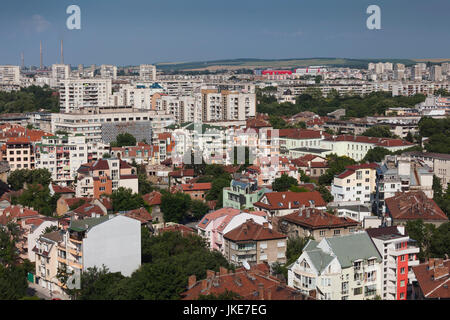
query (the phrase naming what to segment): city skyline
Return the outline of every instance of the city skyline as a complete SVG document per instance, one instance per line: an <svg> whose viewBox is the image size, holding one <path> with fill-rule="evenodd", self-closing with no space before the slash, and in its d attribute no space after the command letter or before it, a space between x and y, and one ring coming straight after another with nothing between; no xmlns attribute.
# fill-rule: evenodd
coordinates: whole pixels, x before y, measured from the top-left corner
<svg viewBox="0 0 450 320"><path fill-rule="evenodd" d="M325 57L350 58L417 59L426 58L433 59L450 57L450 43L443 41L449 28L444 15L450 8L450 4L434 0L425 4L418 1L346 1L337 4L331 1L292 3L285 1L274 3L250 0L245 2L230 1L223 3L200 0L192 2L172 1L143 1L112 2L97 1L95 5L86 1L48 1L41 3L26 1L20 5L12 3L5 4L0 15L0 40L7 44L0 52L1 63L20 65L22 51L26 66L39 66L39 47L42 40L45 66L60 62L60 39L64 40L65 63L73 65L107 64L124 65L137 65L146 63L206 61L243 58L274 59ZM81 7L81 30L68 30L66 26L66 9L71 3ZM366 9L372 3L381 7L381 30L369 30L366 26Z"/></svg>

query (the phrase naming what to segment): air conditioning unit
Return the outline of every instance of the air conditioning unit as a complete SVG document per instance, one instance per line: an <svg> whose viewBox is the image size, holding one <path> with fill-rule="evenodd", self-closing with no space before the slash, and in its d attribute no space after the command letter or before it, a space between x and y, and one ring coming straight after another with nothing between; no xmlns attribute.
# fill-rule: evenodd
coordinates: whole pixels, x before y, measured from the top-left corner
<svg viewBox="0 0 450 320"><path fill-rule="evenodd" d="M357 283L357 285L361 285L361 281L359 280L355 283Z"/></svg>

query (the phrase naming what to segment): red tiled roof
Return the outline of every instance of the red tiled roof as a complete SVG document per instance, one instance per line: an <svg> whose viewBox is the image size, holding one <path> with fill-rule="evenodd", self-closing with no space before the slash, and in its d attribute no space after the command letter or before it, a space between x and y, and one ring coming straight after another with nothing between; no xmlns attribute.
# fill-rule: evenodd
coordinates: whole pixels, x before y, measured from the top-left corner
<svg viewBox="0 0 450 320"><path fill-rule="evenodd" d="M91 214L105 215L105 212L97 205L95 205L90 203L86 203L72 211L76 213L85 217L87 216L91 217L93 215Z"/></svg>
<svg viewBox="0 0 450 320"><path fill-rule="evenodd" d="M324 211L315 209L307 209L303 210L300 210L291 214L281 217L280 219L299 225L312 229L327 228L333 228L355 226L359 225L358 222L349 218L339 217Z"/></svg>
<svg viewBox="0 0 450 320"><path fill-rule="evenodd" d="M213 221L221 217L230 215L234 216L242 212L238 209L230 208L231 207L226 207L217 210L213 212L206 214L202 219L197 226L199 228L203 229L207 227L211 221Z"/></svg>
<svg viewBox="0 0 450 320"><path fill-rule="evenodd" d="M86 201L84 202L89 202L93 200L93 198L81 197L73 197L75 198L70 198L64 199L64 200L69 208L71 206L82 200Z"/></svg>
<svg viewBox="0 0 450 320"><path fill-rule="evenodd" d="M386 147L405 146L413 145L413 144L407 141L399 139L382 138L374 137L359 136L349 135L339 135L335 137L328 137L324 140L335 141L335 142L342 141L352 141L361 143L365 143L374 144L378 146Z"/></svg>
<svg viewBox="0 0 450 320"><path fill-rule="evenodd" d="M175 224L175 225L168 226L163 228L159 230L160 233L169 232L179 232L183 235L188 234L196 234L196 233L193 229L188 227L184 225L179 224Z"/></svg>
<svg viewBox="0 0 450 320"><path fill-rule="evenodd" d="M169 176L176 177L192 177L196 174L194 174L194 169L185 169L181 170L178 170L170 172L169 171Z"/></svg>
<svg viewBox="0 0 450 320"><path fill-rule="evenodd" d="M336 177L340 179L345 178L353 174L358 170L363 169L375 169L379 166L375 163L371 163L367 164L355 165L347 166L346 169L348 169Z"/></svg>
<svg viewBox="0 0 450 320"><path fill-rule="evenodd" d="M161 203L161 199L162 195L161 193L157 191L154 191L143 196L143 198L146 203L151 206L154 205L160 205Z"/></svg>
<svg viewBox="0 0 450 320"><path fill-rule="evenodd" d="M434 200L427 197L423 191L420 190L416 191L410 191L406 193L398 193L396 196L385 199L385 202L387 210L394 220L412 220L421 219L425 221L429 220L438 221L448 221L448 217L439 207Z"/></svg>
<svg viewBox="0 0 450 320"><path fill-rule="evenodd" d="M190 191L207 191L211 189L212 185L212 183L194 183L190 184L181 184L181 189L182 187L183 192Z"/></svg>
<svg viewBox="0 0 450 320"><path fill-rule="evenodd" d="M74 193L76 192L72 189L67 187L60 186L56 184L52 184L52 187L55 193Z"/></svg>
<svg viewBox="0 0 450 320"><path fill-rule="evenodd" d="M259 241L267 240L284 239L288 237L268 227L268 225L264 226L257 223L252 219L248 219L247 221L236 228L230 231L224 235L224 238L237 242L238 241L250 241L248 240Z"/></svg>
<svg viewBox="0 0 450 320"><path fill-rule="evenodd" d="M449 287L450 281L449 268L450 270L450 260L448 259L444 260L440 259L430 259L428 262L412 267L414 273L421 290L425 298L432 299L450 299L450 291Z"/></svg>
<svg viewBox="0 0 450 320"><path fill-rule="evenodd" d="M152 221L152 217L151 214L144 208L142 207L137 209L129 211L126 214L125 212L125 216L135 219L141 222L142 223L147 223Z"/></svg>
<svg viewBox="0 0 450 320"><path fill-rule="evenodd" d="M254 206L270 210L274 210L289 209L289 203L291 209L299 208L303 205L307 207L311 206L310 200L314 201L314 207L321 207L327 205L318 191L306 192L297 192L287 191L285 192L274 192L266 193L262 198L266 197L269 204L266 204L260 201L254 203Z"/></svg>
<svg viewBox="0 0 450 320"><path fill-rule="evenodd" d="M227 291L227 290L238 294L242 299L247 300L312 300L313 298L302 294L298 291L283 284L276 278L270 275L270 268L265 264L254 265L249 271L242 268L238 268L232 273L221 267L219 274L212 271L207 271L207 279L196 281L195 275L190 277L188 290L181 294L183 300L194 300L198 299L200 295L206 295L213 294L218 295ZM191 284L191 278L194 283Z"/></svg>

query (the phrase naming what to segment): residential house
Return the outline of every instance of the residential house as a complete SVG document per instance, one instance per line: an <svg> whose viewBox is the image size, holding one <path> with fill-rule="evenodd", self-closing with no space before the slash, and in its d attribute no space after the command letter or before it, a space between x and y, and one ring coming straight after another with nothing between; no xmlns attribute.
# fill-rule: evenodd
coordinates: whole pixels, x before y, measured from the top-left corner
<svg viewBox="0 0 450 320"><path fill-rule="evenodd" d="M320 210L326 210L326 204L321 195L318 191L306 192L298 192L286 191L284 192L275 192L265 193L263 197L258 201L254 203L255 209L260 210L267 213L271 221L274 218L281 217L297 211L303 206L310 208L316 208Z"/></svg>
<svg viewBox="0 0 450 320"><path fill-rule="evenodd" d="M297 168L302 170L306 175L314 179L317 179L327 171L329 167L326 158L311 154L307 154L303 156L295 159L291 159L292 164L294 164Z"/></svg>
<svg viewBox="0 0 450 320"><path fill-rule="evenodd" d="M433 182L433 173L432 169L423 163L410 157L396 156L386 156L383 165L377 169L377 189L375 198L377 214L384 214L386 210L385 199L392 197L398 192L406 192L410 190L420 190L424 192L428 198L433 198L433 190L432 186Z"/></svg>
<svg viewBox="0 0 450 320"><path fill-rule="evenodd" d="M182 300L197 300L202 295L211 295L209 294L219 295L230 291L235 293L244 300L315 300L312 296L300 293L299 291L287 286L278 279L270 275L270 266L264 264L255 265L248 269L242 267L237 269L233 272L220 266L219 272L207 270L207 278L199 281L198 282L195 275L189 276L187 290L181 294Z"/></svg>
<svg viewBox="0 0 450 320"><path fill-rule="evenodd" d="M250 178L244 176L237 178L237 177L230 182L230 187L223 188L223 207L229 207L237 209L245 208L249 209L253 209L253 203L258 201L265 193L270 192L270 190L266 188L262 187L258 187L257 182Z"/></svg>
<svg viewBox="0 0 450 320"><path fill-rule="evenodd" d="M76 197L90 197L99 198L103 194L109 194L121 187L132 189L133 193L138 193L138 178L136 174L136 169L124 161L116 158L112 158L108 159L103 159L81 165L78 171L78 176L76 190Z"/></svg>
<svg viewBox="0 0 450 320"><path fill-rule="evenodd" d="M286 261L287 236L270 228L268 222L264 222L262 225L257 223L250 218L244 223L228 232L223 235L225 252L224 255L229 262L236 265L242 265L244 261L251 265L266 262L269 264L277 263L284 264Z"/></svg>
<svg viewBox="0 0 450 320"><path fill-rule="evenodd" d="M443 189L446 190L450 181L450 155L446 154L426 152L407 152L402 154L402 155L411 157L413 159L419 160L423 162L430 167L433 171L434 175L441 179L441 184Z"/></svg>
<svg viewBox="0 0 450 320"><path fill-rule="evenodd" d="M302 207L296 212L281 217L278 222L278 230L292 238L301 237L313 237L316 241L335 236L344 236L355 232L360 229L360 224L359 222L346 217L339 217L322 210L320 210L313 208L307 208Z"/></svg>
<svg viewBox="0 0 450 320"><path fill-rule="evenodd" d="M420 191L412 191L405 193L398 193L393 197L385 199L386 207L386 212L384 216L387 224L390 225L405 225L408 221L412 221L420 219L427 223L433 224L437 227L444 223L448 222L449 220L447 216L439 207L434 200L427 197L424 192L419 190Z"/></svg>
<svg viewBox="0 0 450 320"><path fill-rule="evenodd" d="M225 251L223 235L242 224L248 219L252 219L261 225L265 222L267 222L266 214L262 212L244 212L238 209L224 207L218 210L209 213L204 216L197 225L198 234L204 238L208 244L211 250L216 250L224 254Z"/></svg>
<svg viewBox="0 0 450 320"><path fill-rule="evenodd" d="M317 299L324 300L360 300L373 299L377 296L381 296L381 279L382 259L375 246L366 232L360 232L345 236L324 238L319 242L312 240L308 242L299 258L288 269L288 285L308 294L312 290L317 291Z"/></svg>
<svg viewBox="0 0 450 320"><path fill-rule="evenodd" d="M334 177L331 187L331 193L334 198L334 202L343 203L351 201L356 201L362 204L370 205L373 201L375 197L376 185L376 169L378 165L374 163L366 164L347 166L344 172Z"/></svg>
<svg viewBox="0 0 450 320"><path fill-rule="evenodd" d="M211 183L188 183L186 184L181 184L174 187L175 191L178 191L187 194L191 197L192 200L198 200L205 201L206 195L209 191L211 189L212 185Z"/></svg>
<svg viewBox="0 0 450 320"><path fill-rule="evenodd" d="M450 299L450 291L449 287L450 279L450 259L430 258L427 262L413 267L413 271L416 277L418 286L413 299L421 300L430 299L439 300L443 299L447 300Z"/></svg>
<svg viewBox="0 0 450 320"><path fill-rule="evenodd" d="M164 218L160 208L161 204L161 199L162 195L160 192L156 191L151 191L153 192L143 195L143 200L151 207L151 211L152 219L154 223L164 222Z"/></svg>

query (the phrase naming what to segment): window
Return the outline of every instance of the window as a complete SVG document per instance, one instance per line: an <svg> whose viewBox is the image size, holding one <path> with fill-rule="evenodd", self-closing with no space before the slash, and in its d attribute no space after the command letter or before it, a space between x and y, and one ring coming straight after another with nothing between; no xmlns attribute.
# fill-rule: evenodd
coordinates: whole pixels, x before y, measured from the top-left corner
<svg viewBox="0 0 450 320"><path fill-rule="evenodd" d="M334 230L334 235L340 235L340 230L338 229L336 230Z"/></svg>
<svg viewBox="0 0 450 320"><path fill-rule="evenodd" d="M362 294L362 287L358 287L360 288L355 288L354 291L354 295L358 295Z"/></svg>
<svg viewBox="0 0 450 320"><path fill-rule="evenodd" d="M401 280L400 283L400 287L404 287L405 285L405 280Z"/></svg>
<svg viewBox="0 0 450 320"><path fill-rule="evenodd" d="M405 255L401 255L400 257L400 261L405 261Z"/></svg>
<svg viewBox="0 0 450 320"><path fill-rule="evenodd" d="M264 242L260 244L260 248L263 249L267 249L267 242Z"/></svg>
<svg viewBox="0 0 450 320"><path fill-rule="evenodd" d="M320 233L319 231L320 236L325 236L325 230L320 230Z"/></svg>
<svg viewBox="0 0 450 320"><path fill-rule="evenodd" d="M400 270L401 275L402 274L405 274L405 269L403 266Z"/></svg>
<svg viewBox="0 0 450 320"><path fill-rule="evenodd" d="M267 254L262 255L260 256L260 260L267 260Z"/></svg>

